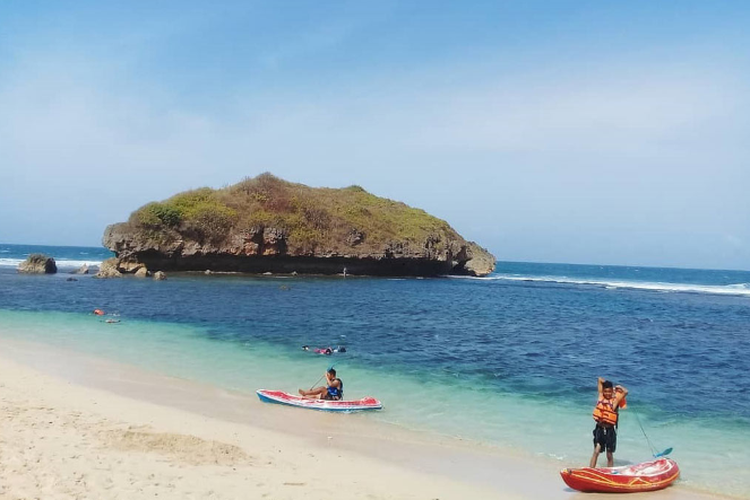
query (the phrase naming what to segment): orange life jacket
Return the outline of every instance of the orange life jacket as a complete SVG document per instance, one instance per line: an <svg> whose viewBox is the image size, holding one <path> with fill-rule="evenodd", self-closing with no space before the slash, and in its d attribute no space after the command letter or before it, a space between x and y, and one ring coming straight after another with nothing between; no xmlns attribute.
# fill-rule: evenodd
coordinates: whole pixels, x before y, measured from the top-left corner
<svg viewBox="0 0 750 500"><path fill-rule="evenodd" d="M602 397L602 398L598 400L593 412L593 417L596 422L604 424L616 425L618 420L618 414L617 409L615 409L613 405L614 399L606 399Z"/></svg>

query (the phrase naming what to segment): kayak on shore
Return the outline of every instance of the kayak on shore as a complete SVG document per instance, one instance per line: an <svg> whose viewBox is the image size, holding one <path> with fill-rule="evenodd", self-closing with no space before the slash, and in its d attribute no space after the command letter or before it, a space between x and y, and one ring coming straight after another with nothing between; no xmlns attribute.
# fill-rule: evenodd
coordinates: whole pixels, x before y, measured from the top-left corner
<svg viewBox="0 0 750 500"><path fill-rule="evenodd" d="M313 399L290 394L280 391L260 389L256 392L259 398L263 402L281 404L302 408L322 411L337 412L353 412L373 410L378 410L382 409L382 403L376 399L368 396L357 400L333 400Z"/></svg>
<svg viewBox="0 0 750 500"><path fill-rule="evenodd" d="M611 492L615 493L652 491L665 488L671 484L678 478L680 473L678 465L674 460L667 458L659 458L659 459L622 467L604 468L593 468L589 467L577 468L567 468L560 471L561 477L570 488L584 492Z"/></svg>

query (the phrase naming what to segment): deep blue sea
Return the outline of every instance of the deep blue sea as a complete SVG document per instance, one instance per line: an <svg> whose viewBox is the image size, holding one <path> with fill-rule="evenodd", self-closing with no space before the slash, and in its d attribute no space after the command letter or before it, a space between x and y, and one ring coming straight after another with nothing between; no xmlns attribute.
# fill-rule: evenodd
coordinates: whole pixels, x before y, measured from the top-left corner
<svg viewBox="0 0 750 500"><path fill-rule="evenodd" d="M96 263L112 255L102 248L38 247L0 244L0 327L11 335L68 347L249 393L260 387L292 391L313 381L333 362L345 384L348 397L375 396L383 401L386 410L371 417L408 427L463 437L560 461L562 466L586 463L591 452L592 409L599 375L629 388L629 409L622 411L617 459L621 463L642 461L652 454L639 426L639 420L657 450L672 446L687 486L750 498L750 325L750 272L682 269L499 262L496 273L486 278L407 279L176 274L161 282L133 278L98 280L85 275L69 282L67 272L85 262ZM28 253L39 251L55 256L61 271L55 276L18 275L14 268ZM348 352L328 357L302 351L301 347L346 346ZM107 324L90 314L98 307L122 320L118 325Z"/></svg>

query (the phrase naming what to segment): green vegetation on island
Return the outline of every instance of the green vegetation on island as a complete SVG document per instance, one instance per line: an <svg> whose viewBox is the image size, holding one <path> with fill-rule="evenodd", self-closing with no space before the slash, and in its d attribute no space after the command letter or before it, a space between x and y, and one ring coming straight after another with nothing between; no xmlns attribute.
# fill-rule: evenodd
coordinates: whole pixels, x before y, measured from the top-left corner
<svg viewBox="0 0 750 500"><path fill-rule="evenodd" d="M129 220L145 228L159 231L173 229L182 225L197 236L210 240L224 237L229 230L248 231L261 227L273 227L285 230L289 245L311 252L333 240L352 241L359 235L359 243L367 246L397 240L420 244L431 235L442 233L458 236L446 222L405 204L376 196L355 185L341 189L310 187L285 181L266 173L222 189L202 188L180 193L162 202L149 203L135 212Z"/></svg>

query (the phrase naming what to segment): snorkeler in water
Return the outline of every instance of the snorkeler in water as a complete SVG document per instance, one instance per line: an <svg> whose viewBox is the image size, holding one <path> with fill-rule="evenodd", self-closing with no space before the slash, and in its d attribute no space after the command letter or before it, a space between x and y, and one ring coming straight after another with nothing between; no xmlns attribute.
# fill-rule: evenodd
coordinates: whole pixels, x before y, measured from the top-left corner
<svg viewBox="0 0 750 500"><path fill-rule="evenodd" d="M338 346L334 348L328 347L322 348L313 348L313 352L324 355L331 355L335 353L343 353L347 352L346 347L342 346ZM311 351L310 347L307 345L303 345L302 348L303 351Z"/></svg>

